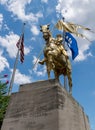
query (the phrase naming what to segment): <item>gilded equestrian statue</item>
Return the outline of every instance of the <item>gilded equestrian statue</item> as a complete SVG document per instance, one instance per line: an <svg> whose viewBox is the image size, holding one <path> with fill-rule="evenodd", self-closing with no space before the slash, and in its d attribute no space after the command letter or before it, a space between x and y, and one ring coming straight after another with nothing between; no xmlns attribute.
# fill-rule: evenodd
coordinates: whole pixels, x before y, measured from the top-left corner
<svg viewBox="0 0 95 130"><path fill-rule="evenodd" d="M49 29L49 25L44 25L39 27L41 27L41 30L39 30L43 33L43 37L46 43L46 47L45 45L43 52L44 52L44 59L41 61L38 62L43 65L45 62L46 64L48 76L49 80L50 78L50 71L53 70L54 72L55 78L59 80L59 76L63 74L63 75L68 77L69 87L69 92L72 93L72 81L71 70L71 66L68 55L67 56L67 52L66 52L62 43L63 42L63 38L59 33L56 38L53 38Z"/></svg>

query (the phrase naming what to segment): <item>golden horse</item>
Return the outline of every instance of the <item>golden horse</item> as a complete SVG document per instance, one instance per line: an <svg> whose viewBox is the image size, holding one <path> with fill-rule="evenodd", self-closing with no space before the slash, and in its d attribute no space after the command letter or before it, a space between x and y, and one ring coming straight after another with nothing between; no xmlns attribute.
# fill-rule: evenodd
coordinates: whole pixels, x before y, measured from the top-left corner
<svg viewBox="0 0 95 130"><path fill-rule="evenodd" d="M39 27L41 27L41 30L39 31L42 31L44 40L46 41L46 46L45 46L43 51L44 53L44 59L41 61L38 62L41 64L47 63L46 64L48 76L49 80L50 78L50 74L51 70L53 70L55 75L55 78L59 80L59 76L63 74L63 75L68 77L69 87L69 92L72 93L72 82L71 69L71 65L68 57L65 52L65 50L63 46L63 44L59 43L60 39L59 41L51 36L51 33L49 29L49 25L44 25ZM62 39L61 40L62 42Z"/></svg>

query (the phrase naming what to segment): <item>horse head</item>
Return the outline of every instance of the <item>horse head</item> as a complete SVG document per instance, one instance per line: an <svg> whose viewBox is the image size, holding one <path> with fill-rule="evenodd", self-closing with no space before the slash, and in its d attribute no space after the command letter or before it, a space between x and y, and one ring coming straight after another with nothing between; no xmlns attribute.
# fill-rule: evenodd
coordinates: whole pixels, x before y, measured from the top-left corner
<svg viewBox="0 0 95 130"><path fill-rule="evenodd" d="M40 28L40 30L43 34L43 38L47 41L51 36L51 31L50 33L49 26L51 25L48 24L46 25L40 25L41 30Z"/></svg>
<svg viewBox="0 0 95 130"><path fill-rule="evenodd" d="M40 25L40 29L41 27L40 31L44 33L44 32L48 32L49 30L49 28L50 24L46 24L48 25Z"/></svg>

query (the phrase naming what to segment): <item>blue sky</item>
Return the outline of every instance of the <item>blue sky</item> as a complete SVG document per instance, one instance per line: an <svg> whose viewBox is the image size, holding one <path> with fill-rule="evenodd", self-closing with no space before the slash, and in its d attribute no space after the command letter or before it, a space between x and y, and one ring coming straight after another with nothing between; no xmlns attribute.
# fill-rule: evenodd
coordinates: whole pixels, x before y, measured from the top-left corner
<svg viewBox="0 0 95 130"><path fill-rule="evenodd" d="M45 66L42 66L37 64L34 69L32 69L35 62L38 56L44 45L44 40L42 39L42 35L40 31L40 25L46 24L50 23L50 27L51 31L53 29L53 36L55 37L57 30L52 28L54 27L54 26L56 22L64 16L65 17L65 21L71 22L85 26L90 28L95 31L95 1L93 0L76 0L78 1L72 0L18 0L0 0L0 75L6 74L7 73L9 75L8 78L10 80L16 55L17 51L16 44L20 36L23 22L26 22L25 31L25 41L24 39L25 47L25 59L23 64L22 65L19 60L18 64L13 88L12 92L13 91L14 92L18 90L18 85L26 83L35 82L39 80L46 80L47 76ZM75 37L77 41L79 50L79 54L75 60L74 61L72 60L70 50L68 50L68 55L69 55L72 66L73 89L73 97L83 106L86 113L89 117L91 128L93 130L95 130L95 81L94 77L95 73L95 33L94 34L90 32L90 33L86 31L82 31L83 34L86 35L91 42L89 42L86 40L81 38ZM63 84L63 77L61 77L61 81ZM43 53L40 57L41 60L43 57Z"/></svg>

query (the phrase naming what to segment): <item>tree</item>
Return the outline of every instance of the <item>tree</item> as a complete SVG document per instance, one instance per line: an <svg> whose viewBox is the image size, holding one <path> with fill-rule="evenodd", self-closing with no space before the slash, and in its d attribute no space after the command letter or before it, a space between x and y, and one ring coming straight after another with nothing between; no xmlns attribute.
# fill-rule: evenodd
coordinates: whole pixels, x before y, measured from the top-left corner
<svg viewBox="0 0 95 130"><path fill-rule="evenodd" d="M5 82L7 83L2 83L0 80L0 129L4 118L7 106L9 102L9 96L7 94L7 87L8 81Z"/></svg>

